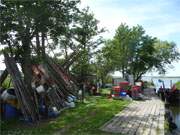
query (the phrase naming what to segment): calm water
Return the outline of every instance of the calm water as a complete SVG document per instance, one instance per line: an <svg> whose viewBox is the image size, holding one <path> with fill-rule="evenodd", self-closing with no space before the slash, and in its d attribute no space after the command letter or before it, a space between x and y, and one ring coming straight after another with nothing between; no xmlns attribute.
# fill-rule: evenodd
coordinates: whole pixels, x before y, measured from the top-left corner
<svg viewBox="0 0 180 135"><path fill-rule="evenodd" d="M160 79L164 81L165 87L166 88L171 88L171 85L175 84L176 82L180 81L180 77L155 77L145 76L141 79L145 81L150 81L154 83L156 88L160 87L161 85L162 87L162 82L161 84L158 80ZM173 120L176 124L178 128L177 129L180 133L180 106L178 105L175 106L171 106L168 108L172 111L173 119Z"/></svg>
<svg viewBox="0 0 180 135"><path fill-rule="evenodd" d="M179 106L173 107L175 106L172 106L169 108L172 112L173 120L176 124L178 128L177 130L180 132L180 107Z"/></svg>
<svg viewBox="0 0 180 135"><path fill-rule="evenodd" d="M160 87L161 85L162 87L162 83L157 80L161 80L164 81L165 87L166 88L171 88L171 85L175 84L176 82L180 81L180 77L160 77L154 76L156 77L150 76L144 76L143 75L142 80L146 81L153 82L156 88Z"/></svg>

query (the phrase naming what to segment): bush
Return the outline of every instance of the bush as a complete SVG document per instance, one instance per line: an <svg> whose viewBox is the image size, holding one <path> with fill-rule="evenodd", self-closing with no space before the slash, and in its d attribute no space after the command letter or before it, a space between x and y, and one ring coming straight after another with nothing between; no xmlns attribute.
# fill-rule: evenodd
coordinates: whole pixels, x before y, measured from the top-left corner
<svg viewBox="0 0 180 135"><path fill-rule="evenodd" d="M177 89L180 90L180 81L179 81L175 84Z"/></svg>
<svg viewBox="0 0 180 135"><path fill-rule="evenodd" d="M154 83L152 82L144 81L144 88L146 88L154 86Z"/></svg>

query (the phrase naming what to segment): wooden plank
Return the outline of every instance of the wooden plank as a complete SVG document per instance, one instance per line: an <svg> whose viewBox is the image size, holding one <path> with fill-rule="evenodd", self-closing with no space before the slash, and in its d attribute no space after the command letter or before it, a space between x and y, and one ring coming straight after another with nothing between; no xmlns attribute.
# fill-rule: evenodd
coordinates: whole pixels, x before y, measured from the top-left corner
<svg viewBox="0 0 180 135"><path fill-rule="evenodd" d="M161 102L160 111L159 124L159 135L164 135L164 123L165 119L164 117L165 109L164 104L165 103Z"/></svg>
<svg viewBox="0 0 180 135"><path fill-rule="evenodd" d="M122 133L125 128L126 130L127 124L128 124L131 119L132 121L132 117L134 117L134 115L138 114L136 113L140 111L139 105L135 105L137 106L131 107L131 108L127 114L124 118L125 119L121 119L121 121L117 122L117 126L116 126L118 131L120 132L118 133Z"/></svg>
<svg viewBox="0 0 180 135"><path fill-rule="evenodd" d="M121 132L123 134L127 134L133 129L135 124L139 121L139 118L138 118L141 114L143 111L142 110L144 109L141 109L145 107L144 104L140 103L142 105L138 105L140 106L136 109L139 111L137 111L133 114L132 115L128 120L128 122L126 126L125 126Z"/></svg>
<svg viewBox="0 0 180 135"><path fill-rule="evenodd" d="M158 131L157 126L158 128L158 123L159 109L160 105L158 104L159 102L159 100L156 100L156 109L154 114L153 121L151 125L151 126L150 134L153 135L159 134L157 133Z"/></svg>
<svg viewBox="0 0 180 135"><path fill-rule="evenodd" d="M158 126L160 129L160 134L164 134L164 127L163 129L164 123L164 107L160 99L158 99L152 90L150 90L145 92L147 96L149 92L149 100L143 101L137 101L136 104L132 104L126 109L120 113L117 114L113 119L109 121L105 124L104 125L102 129L105 131L115 133L119 133L129 135L155 135L159 133L157 129ZM135 107L137 109L131 109Z"/></svg>
<svg viewBox="0 0 180 135"><path fill-rule="evenodd" d="M155 109L155 105L154 107L153 103L149 103L149 106L151 106L151 109L148 113L148 117L144 127L143 134L144 135L149 135L151 123L152 117L152 115Z"/></svg>
<svg viewBox="0 0 180 135"><path fill-rule="evenodd" d="M140 124L142 126L143 121L145 125L147 121L146 121L149 115L150 110L151 112L152 107L149 103L149 101L146 101L144 104L144 106L146 107L142 108L141 112L142 111L139 117L142 118L138 121L139 120L135 121L135 122L132 129L127 133L130 135L131 135L135 134L140 127Z"/></svg>
<svg viewBox="0 0 180 135"><path fill-rule="evenodd" d="M156 105L157 104L153 105L153 107L149 117L148 125L146 129L145 128L145 132L144 135L148 135L151 134L151 130L153 121L154 114L156 109Z"/></svg>
<svg viewBox="0 0 180 135"><path fill-rule="evenodd" d="M115 124L122 119L122 116L125 116L129 114L130 112L131 114L130 108L132 110L131 106L132 107L135 107L137 104L137 102L135 102L131 104L122 111L119 113L114 116L116 117L114 117L109 121L102 126L101 129L102 130L110 132L116 131L113 129L116 128L117 125Z"/></svg>
<svg viewBox="0 0 180 135"><path fill-rule="evenodd" d="M124 123L128 120L126 119L129 115L130 116L137 111L138 104L134 104L131 106L129 106L127 111L122 114L119 115L119 119L115 122L115 126L119 126L118 127L122 125L122 123Z"/></svg>

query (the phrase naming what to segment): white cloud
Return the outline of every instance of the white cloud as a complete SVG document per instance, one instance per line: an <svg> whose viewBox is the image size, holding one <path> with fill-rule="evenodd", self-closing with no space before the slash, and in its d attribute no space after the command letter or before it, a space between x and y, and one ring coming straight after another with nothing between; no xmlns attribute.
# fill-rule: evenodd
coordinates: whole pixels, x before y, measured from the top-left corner
<svg viewBox="0 0 180 135"><path fill-rule="evenodd" d="M146 28L147 32L148 30L150 34L156 36L160 38L168 38L168 36L175 33L179 33L180 35L180 22L174 22L170 23L166 23L161 25L160 23L159 25L148 28Z"/></svg>
<svg viewBox="0 0 180 135"><path fill-rule="evenodd" d="M98 20L100 20L100 26L102 27L106 27L107 30L108 28L108 32L104 33L104 37L107 38L112 38L115 32L115 31L120 24L121 23L126 23L131 26L133 26L139 24L143 26L147 33L148 34L152 36L157 37L163 40L168 40L172 41L173 40L178 44L180 49L180 37L176 37L180 34L180 19L178 16L180 13L180 6L178 6L178 0L170 1L172 0L151 0L147 1L141 0L134 0L133 2L129 0L124 1L116 0L82 0L82 7L89 6L90 6L90 8L93 12ZM174 62L173 64L174 68L168 70L168 71L167 75L171 75L175 76L180 75L180 61L178 62Z"/></svg>
<svg viewBox="0 0 180 135"><path fill-rule="evenodd" d="M90 6L91 11L95 14L95 16L99 21L100 19L100 24L98 24L102 27L105 27L108 31L102 35L106 38L112 38L114 34L116 29L120 24L121 23L126 23L131 26L133 26L139 24L143 26L145 28L146 32L152 36L156 36L161 39L165 40L166 39L171 40L171 38L173 34L177 37L178 33L180 36L180 18L176 15L180 14L180 6L178 6L178 0L172 0L174 1L168 0L147 0L149 1L141 0L107 0L82 0L80 7L83 8L83 7ZM170 69L168 74L179 73L180 76L180 62L174 64L175 68L171 71ZM2 56L0 56L0 69L4 69L4 64L2 64ZM178 38L174 38L173 40L179 44L179 49L180 47L180 37Z"/></svg>
<svg viewBox="0 0 180 135"><path fill-rule="evenodd" d="M128 2L124 2L116 0L112 0L112 2L109 2L109 0L83 0L82 3L82 7L89 6L91 10L95 13L95 17L100 20L100 25L107 28L108 29L110 33L106 34L111 37L114 35L115 29L121 24L119 23L124 23L124 22L131 26L137 25L138 24L143 25L148 34L152 34L153 36L157 36L160 38L162 38L174 33L180 32L180 18L176 17L172 7L174 3L172 1L166 0L162 0L154 1L156 0L145 1L135 0L135 2L130 4Z"/></svg>
<svg viewBox="0 0 180 135"><path fill-rule="evenodd" d="M173 68L169 69L166 74L168 76L180 76L180 61L176 62L173 62L172 64Z"/></svg>

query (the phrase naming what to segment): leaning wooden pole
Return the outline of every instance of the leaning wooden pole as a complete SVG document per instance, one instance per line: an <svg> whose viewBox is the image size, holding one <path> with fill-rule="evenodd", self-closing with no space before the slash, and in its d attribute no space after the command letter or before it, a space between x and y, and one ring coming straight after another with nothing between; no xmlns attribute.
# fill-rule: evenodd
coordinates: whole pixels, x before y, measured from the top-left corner
<svg viewBox="0 0 180 135"><path fill-rule="evenodd" d="M5 53L5 55L4 53L6 67L8 72L12 78L12 80L15 91L18 101L18 102L20 105L20 107L25 119L32 120L33 122L37 122L38 118L39 120L38 108L34 107L36 106L33 96L30 91L25 84L21 76L21 74L16 64L15 60L11 57L9 57L9 55Z"/></svg>

